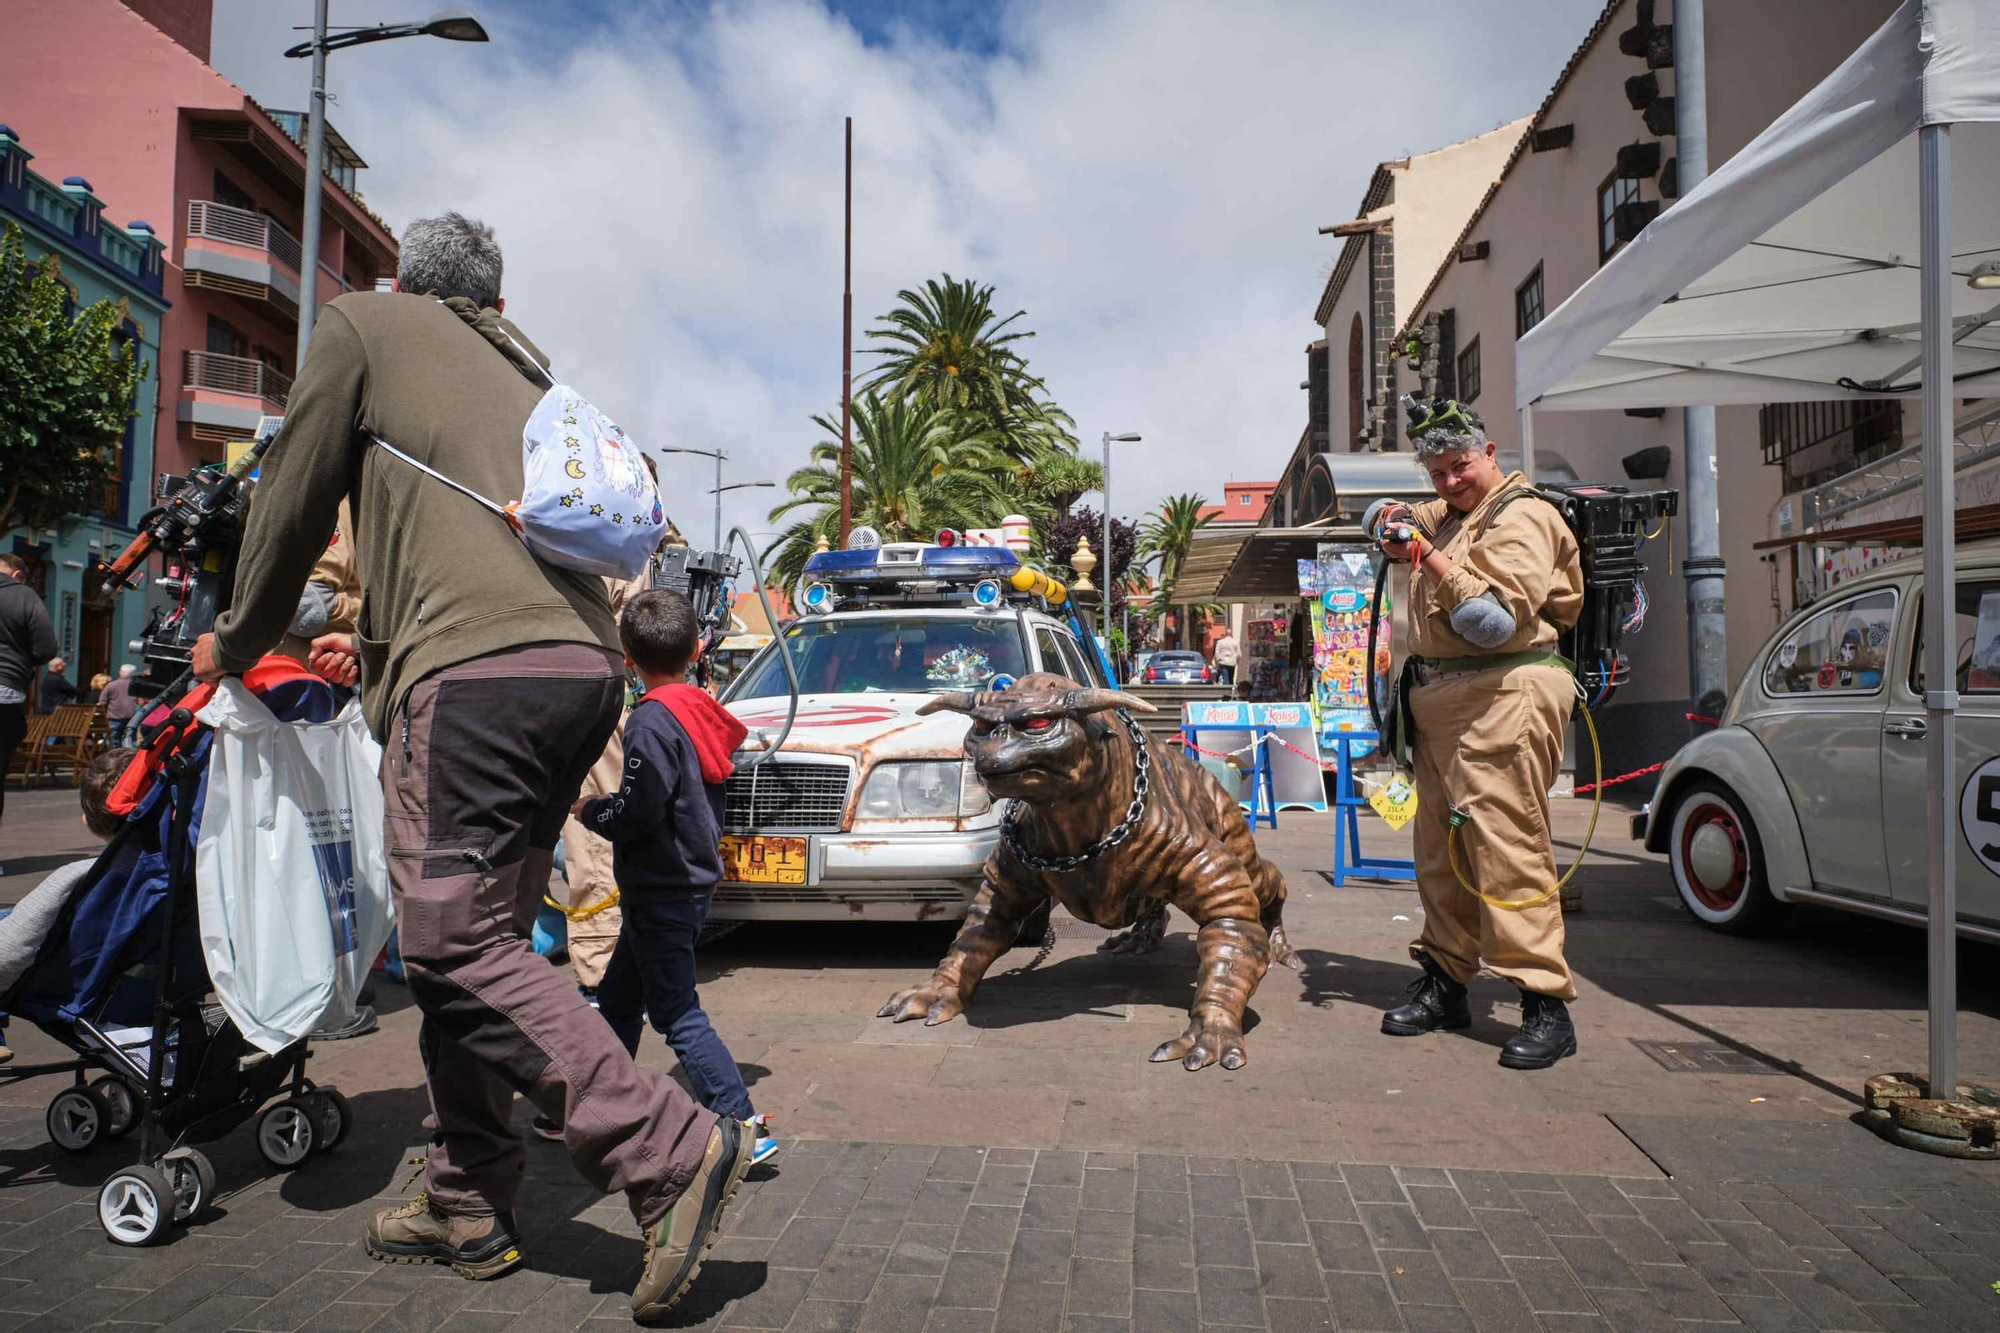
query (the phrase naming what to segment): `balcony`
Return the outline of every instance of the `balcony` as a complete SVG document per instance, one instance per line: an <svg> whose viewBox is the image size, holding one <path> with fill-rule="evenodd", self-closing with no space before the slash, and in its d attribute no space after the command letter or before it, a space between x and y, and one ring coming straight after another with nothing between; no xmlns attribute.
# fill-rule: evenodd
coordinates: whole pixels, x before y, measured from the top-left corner
<svg viewBox="0 0 2000 1333"><path fill-rule="evenodd" d="M189 201L183 265L186 286L220 292L270 306L286 321L297 320L302 255L300 242L284 228L262 214L210 201Z"/></svg>
<svg viewBox="0 0 2000 1333"><path fill-rule="evenodd" d="M252 438L261 417L283 415L292 380L257 359L193 350L183 352L182 390L175 416L191 439L224 442Z"/></svg>

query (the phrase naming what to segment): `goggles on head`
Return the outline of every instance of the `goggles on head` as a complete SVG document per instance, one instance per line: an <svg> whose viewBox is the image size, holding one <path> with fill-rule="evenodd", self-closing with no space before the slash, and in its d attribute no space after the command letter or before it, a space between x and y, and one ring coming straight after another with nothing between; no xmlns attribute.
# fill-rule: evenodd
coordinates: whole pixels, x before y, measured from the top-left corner
<svg viewBox="0 0 2000 1333"><path fill-rule="evenodd" d="M1473 422L1461 404L1453 399L1440 397L1427 401L1418 399L1411 395L1403 395L1402 402L1408 417L1405 433L1412 440L1433 430L1451 431L1483 438L1483 433Z"/></svg>

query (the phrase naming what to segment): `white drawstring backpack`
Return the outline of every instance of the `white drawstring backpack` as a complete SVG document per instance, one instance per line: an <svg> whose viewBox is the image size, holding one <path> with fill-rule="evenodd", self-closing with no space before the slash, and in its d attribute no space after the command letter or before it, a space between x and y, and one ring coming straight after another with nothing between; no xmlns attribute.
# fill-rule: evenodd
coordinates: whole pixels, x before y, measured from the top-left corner
<svg viewBox="0 0 2000 1333"><path fill-rule="evenodd" d="M503 505L470 489L371 433L370 438L383 449L463 494L507 521L532 554L546 563L566 569L629 581L643 571L665 532L665 516L655 482L636 443L573 388L560 382L537 362L510 334L505 334L527 364L537 369L549 386L523 428L523 495L516 501Z"/></svg>

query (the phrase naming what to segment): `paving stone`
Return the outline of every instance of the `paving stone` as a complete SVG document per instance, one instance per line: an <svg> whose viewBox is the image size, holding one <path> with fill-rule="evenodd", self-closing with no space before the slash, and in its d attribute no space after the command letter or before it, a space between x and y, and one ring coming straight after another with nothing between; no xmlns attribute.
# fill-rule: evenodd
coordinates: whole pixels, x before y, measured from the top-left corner
<svg viewBox="0 0 2000 1333"><path fill-rule="evenodd" d="M1231 1217L1197 1218L1194 1225L1195 1257L1196 1265L1254 1267L1254 1246L1247 1220Z"/></svg>
<svg viewBox="0 0 2000 1333"><path fill-rule="evenodd" d="M1296 1198L1296 1190L1288 1162L1246 1159L1240 1163L1239 1169L1244 1195L1251 1197Z"/></svg>
<svg viewBox="0 0 2000 1333"><path fill-rule="evenodd" d="M1635 1272L1602 1237L1554 1237L1554 1244L1570 1270L1586 1288L1610 1288L1643 1289L1643 1284Z"/></svg>
<svg viewBox="0 0 2000 1333"><path fill-rule="evenodd" d="M842 1226L840 1240L849 1244L887 1248L897 1238L907 1216L908 1204L865 1198L857 1204Z"/></svg>
<svg viewBox="0 0 2000 1333"><path fill-rule="evenodd" d="M1724 1300L1745 1326L1760 1333L1815 1333L1815 1325L1803 1312L1781 1297L1729 1296Z"/></svg>
<svg viewBox="0 0 2000 1333"><path fill-rule="evenodd" d="M1757 1220L1742 1200L1732 1196L1717 1187L1691 1182L1674 1182L1676 1191L1700 1219L1711 1222L1720 1221L1749 1223Z"/></svg>
<svg viewBox="0 0 2000 1333"><path fill-rule="evenodd" d="M1941 1322L1933 1312L1911 1301L1905 1304L1866 1304L1858 1307L1886 1333L1939 1333Z"/></svg>
<svg viewBox="0 0 2000 1333"><path fill-rule="evenodd" d="M1107 1210L1129 1214L1135 1212L1137 1177L1134 1171L1091 1168L1084 1172L1079 1205L1085 1209Z"/></svg>
<svg viewBox="0 0 2000 1333"><path fill-rule="evenodd" d="M1460 1306L1400 1306L1400 1313L1410 1333L1476 1333L1476 1327L1470 1314Z"/></svg>
<svg viewBox="0 0 2000 1333"><path fill-rule="evenodd" d="M1521 1291L1514 1284L1479 1280L1462 1280L1452 1284L1461 1304L1469 1315L1478 1333L1540 1333L1540 1326Z"/></svg>
<svg viewBox="0 0 2000 1333"><path fill-rule="evenodd" d="M1402 1333L1403 1325L1385 1278L1379 1275L1328 1271L1325 1277L1329 1301L1338 1327L1345 1333Z"/></svg>
<svg viewBox="0 0 2000 1333"><path fill-rule="evenodd" d="M1862 1312L1859 1307L1823 1274L1813 1273L1773 1272L1767 1275L1768 1279L1790 1303L1804 1313L1814 1328L1835 1333L1865 1333L1878 1327L1877 1321Z"/></svg>
<svg viewBox="0 0 2000 1333"><path fill-rule="evenodd" d="M1881 1228L1835 1225L1828 1228L1842 1243L1879 1272L1892 1278L1913 1277L1942 1277L1941 1271L1900 1239Z"/></svg>
<svg viewBox="0 0 2000 1333"><path fill-rule="evenodd" d="M1475 1221L1483 1233L1502 1257L1556 1257L1556 1252L1549 1238L1543 1234L1530 1216L1523 1210L1503 1210L1473 1209ZM1632 1222L1641 1227L1654 1244L1665 1246L1641 1219L1633 1218Z"/></svg>
<svg viewBox="0 0 2000 1333"><path fill-rule="evenodd" d="M1074 1230L1081 1191L1081 1187L1030 1185L1023 1208L1020 1225L1024 1228Z"/></svg>
<svg viewBox="0 0 2000 1333"><path fill-rule="evenodd" d="M842 1303L820 1300L808 1300L801 1304L785 1327L787 1333L851 1333L858 1328L864 1307L857 1303Z"/></svg>
<svg viewBox="0 0 2000 1333"><path fill-rule="evenodd" d="M1519 1206L1498 1171L1454 1170L1447 1174L1464 1201L1472 1208L1492 1208L1513 1209Z"/></svg>
<svg viewBox="0 0 2000 1333"><path fill-rule="evenodd" d="M1314 1222L1308 1225L1318 1264L1327 1271L1380 1274L1381 1269L1364 1227L1359 1223Z"/></svg>
<svg viewBox="0 0 2000 1333"><path fill-rule="evenodd" d="M1191 1286L1185 1291L1141 1289L1134 1291L1132 1319L1135 1330L1143 1330L1147 1333L1196 1333L1200 1324L1197 1297Z"/></svg>
<svg viewBox="0 0 2000 1333"><path fill-rule="evenodd" d="M1392 1293L1399 1305L1434 1305L1455 1306L1460 1304L1453 1292L1451 1282L1437 1256L1430 1251L1384 1249L1377 1253Z"/></svg>
<svg viewBox="0 0 2000 1333"><path fill-rule="evenodd" d="M1295 1182L1301 1182L1307 1180L1343 1180L1344 1176L1338 1164L1330 1162L1295 1162L1288 1163Z"/></svg>
<svg viewBox="0 0 2000 1333"><path fill-rule="evenodd" d="M990 1333L996 1313L991 1309L979 1310L959 1308L933 1307L924 1326L924 1333Z"/></svg>
<svg viewBox="0 0 2000 1333"><path fill-rule="evenodd" d="M1857 1304L1911 1304L1914 1300L1894 1282L1858 1255L1848 1250L1814 1250L1806 1252L1815 1269L1815 1280L1823 1280ZM1775 1275L1772 1281L1783 1286Z"/></svg>
<svg viewBox="0 0 2000 1333"><path fill-rule="evenodd" d="M1198 1307L1203 1326L1237 1326L1261 1329L1267 1327L1257 1272L1254 1268L1197 1266Z"/></svg>
<svg viewBox="0 0 2000 1333"><path fill-rule="evenodd" d="M1653 1264L1634 1264L1634 1271L1656 1304L1676 1319L1727 1322L1733 1317L1716 1292L1708 1286L1698 1271L1679 1263L1669 1265ZM1593 1290L1592 1297L1602 1307L1605 1290Z"/></svg>
<svg viewBox="0 0 2000 1333"><path fill-rule="evenodd" d="M1266 1298L1324 1299L1324 1285L1318 1264L1310 1247L1299 1245L1259 1243L1256 1248L1256 1270L1259 1276L1259 1289Z"/></svg>
<svg viewBox="0 0 2000 1333"><path fill-rule="evenodd" d="M808 1302L844 1303L864 1301L885 1266L888 1253L885 1247L855 1245L838 1241L828 1252L808 1292Z"/></svg>
<svg viewBox="0 0 2000 1333"><path fill-rule="evenodd" d="M794 1219L776 1240L767 1256L767 1262L773 1267L817 1270L836 1241L844 1224L841 1219L800 1217Z"/></svg>
<svg viewBox="0 0 2000 1333"><path fill-rule="evenodd" d="M1343 1165L1342 1174L1351 1197L1358 1203L1386 1203L1403 1204L1408 1201L1392 1168L1387 1166L1357 1165Z"/></svg>
<svg viewBox="0 0 2000 1333"><path fill-rule="evenodd" d="M865 1194L868 1182L866 1177L842 1176L826 1176L815 1182L797 1210L799 1216L845 1218Z"/></svg>
<svg viewBox="0 0 2000 1333"><path fill-rule="evenodd" d="M1377 1249L1429 1249L1430 1242L1412 1207L1407 1204L1389 1204L1359 1203L1357 1207L1370 1239Z"/></svg>
<svg viewBox="0 0 2000 1333"><path fill-rule="evenodd" d="M1195 1289L1194 1274L1194 1255L1192 1242L1183 1238L1138 1236L1134 1242L1133 1276L1135 1288L1176 1291L1192 1293Z"/></svg>
<svg viewBox="0 0 2000 1333"><path fill-rule="evenodd" d="M1135 1231L1139 1235L1186 1236L1190 1234L1190 1202L1185 1194L1142 1189L1137 1194Z"/></svg>
<svg viewBox="0 0 2000 1333"><path fill-rule="evenodd" d="M862 1317L857 1327L858 1333L906 1333L921 1326L933 1304L933 1297L939 1285L937 1277L908 1274L883 1273L869 1293Z"/></svg>
<svg viewBox="0 0 2000 1333"><path fill-rule="evenodd" d="M1538 1312L1537 1317L1545 1333L1608 1333L1610 1326L1602 1315L1597 1313L1582 1314L1551 1312Z"/></svg>
<svg viewBox="0 0 2000 1333"><path fill-rule="evenodd" d="M1136 1172L1137 1154L1130 1152L1093 1151L1087 1152L1085 1163L1086 1170L1096 1169L1111 1170L1126 1172Z"/></svg>
<svg viewBox="0 0 2000 1333"><path fill-rule="evenodd" d="M1641 1217L1594 1216L1589 1219L1594 1227L1628 1263L1678 1264L1681 1256Z"/></svg>
<svg viewBox="0 0 2000 1333"><path fill-rule="evenodd" d="M1020 1283L1009 1281L1003 1287L993 1333L1058 1333L1062 1323L1065 1289L1060 1283Z"/></svg>
<svg viewBox="0 0 2000 1333"><path fill-rule="evenodd" d="M1430 1185L1415 1183L1406 1175L1402 1183L1419 1219L1427 1230L1452 1229L1470 1229L1476 1226L1473 1216L1456 1189L1449 1185Z"/></svg>
<svg viewBox="0 0 2000 1333"><path fill-rule="evenodd" d="M1972 1249L1933 1218L1914 1208L1905 1207L1885 1209L1864 1208L1863 1212L1885 1230L1920 1253L1950 1252L1973 1253Z"/></svg>
<svg viewBox="0 0 2000 1333"><path fill-rule="evenodd" d="M1073 1150L1041 1150L1036 1155L1030 1180L1034 1186L1080 1186L1085 1165L1085 1153Z"/></svg>
<svg viewBox="0 0 2000 1333"><path fill-rule="evenodd" d="M956 1252L950 1256L936 1298L937 1305L992 1309L996 1307L1006 1268L1006 1259L1003 1255L980 1252Z"/></svg>
<svg viewBox="0 0 2000 1333"><path fill-rule="evenodd" d="M955 1250L998 1252L1004 1254L1012 1249L1020 1218L1020 1208L994 1207L974 1204L967 1209L954 1241Z"/></svg>
<svg viewBox="0 0 2000 1333"><path fill-rule="evenodd" d="M943 1225L954 1227L963 1219L973 1191L973 1182L927 1179L919 1189L908 1210L907 1217L910 1222Z"/></svg>
<svg viewBox="0 0 2000 1333"><path fill-rule="evenodd" d="M1596 1234L1584 1212L1567 1194L1532 1191L1516 1191L1516 1197L1544 1234L1552 1239L1561 1236L1588 1236Z"/></svg>
<svg viewBox="0 0 2000 1333"><path fill-rule="evenodd" d="M1065 1316L1063 1327L1064 1333L1131 1333L1132 1324L1129 1318L1124 1318L1071 1313Z"/></svg>
<svg viewBox="0 0 2000 1333"><path fill-rule="evenodd" d="M1512 1276L1532 1310L1539 1312L1588 1313L1595 1308L1564 1261L1526 1258L1518 1258L1506 1262Z"/></svg>
<svg viewBox="0 0 2000 1333"><path fill-rule="evenodd" d="M1068 1279L1069 1290L1067 1312L1072 1315L1082 1314L1125 1318L1131 1315L1133 1286L1131 1265L1108 1260L1076 1258L1071 1261Z"/></svg>
<svg viewBox="0 0 2000 1333"><path fill-rule="evenodd" d="M976 1182L985 1164L985 1150L973 1147L947 1147L939 1149L927 1172L928 1179Z"/></svg>
<svg viewBox="0 0 2000 1333"><path fill-rule="evenodd" d="M1788 1199L1753 1199L1745 1202L1746 1210L1788 1246L1820 1247L1831 1248L1841 1247L1841 1242L1807 1212Z"/></svg>
<svg viewBox="0 0 2000 1333"><path fill-rule="evenodd" d="M734 1329L783 1329L797 1311L814 1277L813 1272L770 1269L756 1288L732 1302L722 1321L722 1327Z"/></svg>
<svg viewBox="0 0 2000 1333"><path fill-rule="evenodd" d="M1327 1333L1334 1328L1331 1310L1322 1294L1306 1299L1271 1297L1267 1291L1264 1302L1265 1312L1269 1333Z"/></svg>
<svg viewBox="0 0 2000 1333"><path fill-rule="evenodd" d="M1432 1246L1438 1255L1445 1271L1450 1277L1506 1280L1511 1275L1491 1242L1479 1231L1447 1230L1429 1233Z"/></svg>
<svg viewBox="0 0 2000 1333"><path fill-rule="evenodd" d="M1745 1223L1716 1220L1709 1223L1710 1227L1745 1258L1753 1268L1763 1271L1809 1272L1811 1266L1805 1257L1785 1244L1777 1234L1756 1221Z"/></svg>
<svg viewBox="0 0 2000 1333"><path fill-rule="evenodd" d="M1139 1191L1159 1190L1186 1191L1188 1187L1188 1172L1186 1158L1143 1153L1137 1155L1136 1164Z"/></svg>
<svg viewBox="0 0 2000 1333"><path fill-rule="evenodd" d="M1007 1275L1007 1282L1063 1283L1066 1279L1071 1258L1071 1239L1066 1233L1024 1229L1018 1232L1010 1254Z"/></svg>
<svg viewBox="0 0 2000 1333"><path fill-rule="evenodd" d="M979 1178L971 1203L983 1205L1016 1206L1024 1203L1032 1170L1032 1164L995 1164L990 1162Z"/></svg>
<svg viewBox="0 0 2000 1333"><path fill-rule="evenodd" d="M1079 1257L1098 1258L1119 1258L1129 1263L1133 1254L1135 1218L1132 1214L1083 1209L1079 1214L1073 1242L1073 1253Z"/></svg>
<svg viewBox="0 0 2000 1333"><path fill-rule="evenodd" d="M1679 1324L1650 1293L1616 1289L1591 1291L1592 1302L1605 1317L1613 1333L1689 1333L1698 1326ZM1724 1320L1733 1320L1733 1314L1717 1302Z"/></svg>
<svg viewBox="0 0 2000 1333"><path fill-rule="evenodd" d="M1241 1216L1247 1214L1241 1179L1233 1175L1196 1174L1190 1178L1189 1189L1192 1211L1196 1217Z"/></svg>
<svg viewBox="0 0 2000 1333"><path fill-rule="evenodd" d="M1296 1182L1302 1213L1309 1220L1321 1220L1337 1222L1358 1222L1359 1218L1344 1181L1306 1178Z"/></svg>
<svg viewBox="0 0 2000 1333"><path fill-rule="evenodd" d="M950 1257L950 1248L955 1232L947 1227L941 1235L936 1228L913 1223L905 1225L891 1246L884 1272L935 1276L942 1274Z"/></svg>
<svg viewBox="0 0 2000 1333"><path fill-rule="evenodd" d="M1961 1284L1949 1280L1902 1277L1897 1279L1898 1285L1947 1327L1967 1333L1989 1333L2000 1321L2000 1295L1983 1287L1976 1294Z"/></svg>
<svg viewBox="0 0 2000 1333"><path fill-rule="evenodd" d="M1190 1175L1223 1175L1240 1178L1242 1162L1240 1158L1226 1157L1191 1156L1186 1160Z"/></svg>

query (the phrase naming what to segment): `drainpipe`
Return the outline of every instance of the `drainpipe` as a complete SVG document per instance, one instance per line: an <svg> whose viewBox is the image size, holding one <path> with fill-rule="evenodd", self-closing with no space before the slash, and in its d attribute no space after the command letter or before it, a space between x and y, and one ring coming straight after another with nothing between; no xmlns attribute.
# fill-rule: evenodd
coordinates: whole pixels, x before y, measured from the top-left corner
<svg viewBox="0 0 2000 1333"><path fill-rule="evenodd" d="M1719 540L1719 501L1716 459L1716 418L1713 406L1684 407L1684 509L1688 544L1684 568L1688 596L1690 697L1698 711L1715 716L1728 691L1724 569ZM1703 0L1675 0L1672 13L1679 196L1685 198L1708 174Z"/></svg>

